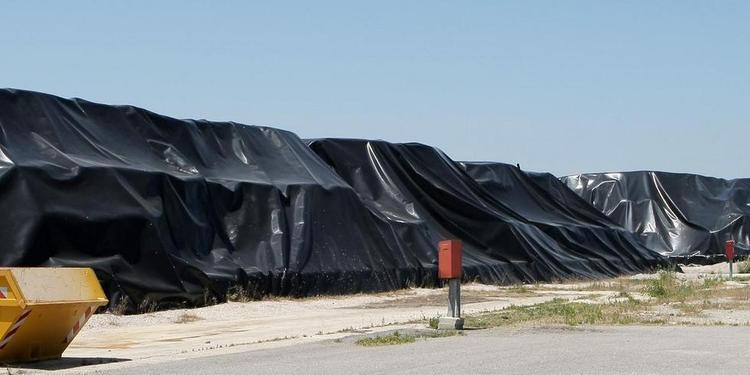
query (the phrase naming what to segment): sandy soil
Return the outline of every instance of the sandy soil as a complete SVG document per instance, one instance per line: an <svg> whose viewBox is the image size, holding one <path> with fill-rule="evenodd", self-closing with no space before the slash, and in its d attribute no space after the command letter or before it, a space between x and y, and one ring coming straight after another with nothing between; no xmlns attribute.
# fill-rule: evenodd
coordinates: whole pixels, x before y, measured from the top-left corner
<svg viewBox="0 0 750 375"><path fill-rule="evenodd" d="M66 352L63 361L45 362L25 367L23 371L54 369L77 373L103 370L201 356L223 354L341 338L359 333L371 333L397 328L424 327L424 322L414 325L418 321L447 314L447 289L409 289L380 294L298 299L275 299L242 303L227 303L198 309L166 311L132 316L101 314L93 316ZM617 294L614 284L656 277L643 274L611 280L557 284L542 284L510 287L470 284L462 286L463 312L469 314L502 309L512 305L532 305L558 298L593 303L613 300ZM741 306L734 310L728 309L705 310L702 314L685 315L668 305L653 313L677 316L685 322L741 324L750 323L750 310ZM680 278L695 279L720 276L728 271L727 263L712 266L684 267ZM733 282L740 288L750 288L745 282ZM750 275L738 275L740 279L750 280ZM649 298L636 293L635 298Z"/></svg>
<svg viewBox="0 0 750 375"><path fill-rule="evenodd" d="M300 299L276 299L243 303L229 303L188 310L175 310L128 316L102 314L94 315L64 354L71 359L70 372L101 370L103 365L76 367L76 363L114 362L103 366L109 368L199 356L220 354L340 338L354 334L374 332L401 327L415 326L411 322L447 314L447 289L409 289L389 293ZM463 311L467 314L501 309L513 305L530 305L557 298L575 299L592 293L588 291L543 290L533 291L517 288L469 284L462 287ZM60 368L56 364L41 363L29 369L41 369Z"/></svg>

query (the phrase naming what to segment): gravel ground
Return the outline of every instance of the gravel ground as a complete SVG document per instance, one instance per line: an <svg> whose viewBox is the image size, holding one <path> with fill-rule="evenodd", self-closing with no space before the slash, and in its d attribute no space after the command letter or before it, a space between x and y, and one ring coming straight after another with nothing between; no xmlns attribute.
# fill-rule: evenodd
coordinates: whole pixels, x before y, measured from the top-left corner
<svg viewBox="0 0 750 375"><path fill-rule="evenodd" d="M255 316L273 316L283 314L296 314L301 316L319 311L336 309L366 308L375 305L391 306L396 302L417 298L426 302L420 306L435 307L447 305L447 294L446 289L433 289L415 288L368 295L362 294L347 296L330 296L299 299L279 298L273 298L268 300L245 302L229 302L206 307L189 309L181 309L134 315L115 315L108 313L93 315L81 332L94 331L115 327L140 327L155 326L175 323L186 314L195 316L198 320L214 322L223 322L240 320ZM499 299L508 294L508 288L489 285L477 284L472 283L462 286L463 297L467 299L475 298L482 301ZM523 303L523 296L517 296L520 302ZM487 298L488 293L495 298Z"/></svg>
<svg viewBox="0 0 750 375"><path fill-rule="evenodd" d="M37 364L24 370L57 369L68 372L98 371L187 360L335 340L355 334L379 332L397 328L424 328L424 322L416 325L411 322L446 314L447 289L409 289L379 294L292 299L280 298L242 303L231 302L202 308L175 310L128 316L101 314L94 315L66 352L65 359ZM609 280L505 287L476 284L463 285L462 294L467 302L461 309L467 314L503 309L513 305L532 305L558 298L590 303L610 302L619 298L613 286L627 281L655 278L654 273ZM736 309L704 309L702 314L684 315L674 306L656 306L653 313L668 318L669 324L727 324L750 325L750 309L741 306ZM728 264L684 267L680 278L694 280L727 276ZM723 286L747 288L747 277L744 281L727 281ZM650 298L635 290L631 292L631 298L642 299Z"/></svg>

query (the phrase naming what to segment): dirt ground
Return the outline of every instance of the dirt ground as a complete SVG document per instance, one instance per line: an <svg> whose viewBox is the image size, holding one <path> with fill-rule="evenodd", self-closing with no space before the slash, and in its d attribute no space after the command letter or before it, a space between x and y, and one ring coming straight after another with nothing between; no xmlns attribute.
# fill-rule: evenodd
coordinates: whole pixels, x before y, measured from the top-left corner
<svg viewBox="0 0 750 375"><path fill-rule="evenodd" d="M398 328L425 328L428 319L447 314L447 289L409 289L380 294L298 299L275 299L242 303L232 302L198 309L165 311L131 316L100 314L94 315L65 353L64 359L23 366L14 371L58 370L75 373L103 371L110 369L191 358L233 353L344 338L355 334L381 332ZM632 300L654 300L644 292L644 283L660 276L654 274L642 274L608 280L514 286L500 286L469 284L462 286L463 314L468 315L497 311L513 306L531 306L555 300L597 304L606 304L626 297ZM727 263L712 266L684 267L684 273L676 275L681 280L698 285L707 285L715 289L702 289L700 295L678 301L667 300L648 303L640 313L655 317L663 324L716 325L750 325L750 275L737 275L733 281L726 280L728 270Z"/></svg>

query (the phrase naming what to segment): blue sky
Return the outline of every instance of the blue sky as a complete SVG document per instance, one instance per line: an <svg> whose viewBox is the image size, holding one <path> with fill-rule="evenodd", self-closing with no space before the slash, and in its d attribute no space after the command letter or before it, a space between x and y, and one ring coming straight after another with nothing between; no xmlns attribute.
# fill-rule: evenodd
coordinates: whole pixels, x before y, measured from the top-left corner
<svg viewBox="0 0 750 375"><path fill-rule="evenodd" d="M415 141L437 146L457 160L490 160L521 164L524 169L547 171L560 175L584 172L650 169L697 173L722 177L750 177L747 148L750 131L750 1L508 1L239 2L146 1L115 2L71 1L4 1L0 6L0 86L29 89L113 104L132 104L175 117L233 121L288 129L303 137L377 138L396 142Z"/></svg>

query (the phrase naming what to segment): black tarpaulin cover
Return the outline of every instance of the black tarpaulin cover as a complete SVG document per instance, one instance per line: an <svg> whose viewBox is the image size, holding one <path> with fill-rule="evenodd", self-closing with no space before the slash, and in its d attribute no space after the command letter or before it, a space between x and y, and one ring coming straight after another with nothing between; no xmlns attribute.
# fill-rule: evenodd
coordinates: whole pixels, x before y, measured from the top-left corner
<svg viewBox="0 0 750 375"><path fill-rule="evenodd" d="M707 262L723 260L724 246L726 240L732 239L736 241L736 255L747 255L750 247L750 179L727 180L690 174L639 171L637 172L581 174L562 178L563 182L590 204L627 229L639 234L646 246L678 260L693 262Z"/></svg>
<svg viewBox="0 0 750 375"><path fill-rule="evenodd" d="M523 171L517 167L508 164L487 162L464 162L463 165L467 173L495 199L540 229L547 235L555 239L558 244L570 251L582 253L591 258L602 257L615 265L622 264L632 264L642 259L660 258L649 249L641 244L637 236L616 224L565 186L558 178L548 173L538 173Z"/></svg>
<svg viewBox="0 0 750 375"><path fill-rule="evenodd" d="M535 200L548 198L535 192L516 194L521 198L510 206L484 188L465 172L462 165L453 161L437 149L419 144L395 144L379 141L332 139L310 140L310 147L356 190L366 207L378 218L384 231L389 231L402 241L402 245L424 261L433 258L432 244L443 238L458 238L464 241L464 263L466 276L486 282L528 282L576 277L604 277L645 270L658 264L661 257L638 244L630 234L615 226L598 225L590 220L580 220L555 212L556 208ZM577 215L583 217L589 214L608 221L589 207L587 212ZM513 180L513 189L524 190L531 187Z"/></svg>
<svg viewBox="0 0 750 375"><path fill-rule="evenodd" d="M616 231L590 231L582 224L529 217L497 200L442 153L427 146L358 141L318 141L313 144L315 152L291 132L228 122L178 120L130 106L111 106L26 91L0 90L0 212L4 213L0 229L0 263L4 266L86 266L94 268L113 304L129 296L131 312L138 304L196 305L223 299L230 286L240 285L255 294L302 295L387 290L413 285L436 285L436 242L446 238L460 238L466 242L467 277L487 282L539 281L567 277L600 277L642 271L658 263L660 258L643 252Z"/></svg>
<svg viewBox="0 0 750 375"><path fill-rule="evenodd" d="M525 171L509 164L489 162L463 162L462 164L470 176L491 193L493 197L519 212L532 221L542 224L556 224L577 227L585 227L611 229L618 232L627 232L621 235L629 242L634 242L634 236L612 221L605 215L578 196L556 177L548 173L540 173Z"/></svg>
<svg viewBox="0 0 750 375"><path fill-rule="evenodd" d="M420 282L425 272L412 254L405 253L390 234L380 232L375 218L363 207L356 193L311 151L298 137L287 131L229 123L177 120L132 107L100 105L82 100L67 100L33 92L0 90L0 212L4 212L0 233L0 264L7 266L89 266L95 269L113 303L124 293L135 305L144 302L201 304L210 298L222 299L228 285L250 283L248 287L260 293L301 295L393 289Z"/></svg>

